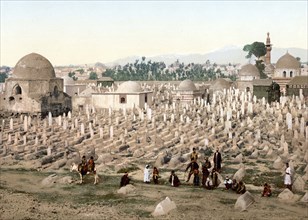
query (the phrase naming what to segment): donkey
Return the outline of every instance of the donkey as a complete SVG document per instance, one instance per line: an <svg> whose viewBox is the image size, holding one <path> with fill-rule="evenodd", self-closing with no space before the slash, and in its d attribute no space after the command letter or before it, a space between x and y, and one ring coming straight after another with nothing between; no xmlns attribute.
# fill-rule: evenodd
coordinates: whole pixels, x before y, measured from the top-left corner
<svg viewBox="0 0 308 220"><path fill-rule="evenodd" d="M70 170L71 172L75 171L79 173L80 177L80 183L81 185L83 183L83 179L85 175L92 174L94 175L94 184L97 184L99 179L98 175L97 174L96 169L95 167L94 171L90 171L88 170L88 166L83 167L86 169L80 169L79 165L75 163L72 163Z"/></svg>

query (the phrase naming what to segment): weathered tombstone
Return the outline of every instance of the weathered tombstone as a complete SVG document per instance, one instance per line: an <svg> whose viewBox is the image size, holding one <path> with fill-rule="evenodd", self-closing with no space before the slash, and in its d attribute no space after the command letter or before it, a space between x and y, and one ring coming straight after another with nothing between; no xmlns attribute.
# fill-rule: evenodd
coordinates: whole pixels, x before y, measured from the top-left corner
<svg viewBox="0 0 308 220"><path fill-rule="evenodd" d="M235 209L241 211L247 210L247 209L251 204L255 202L254 198L251 193L250 194L247 190L245 193L238 197L238 198L234 206Z"/></svg>
<svg viewBox="0 0 308 220"><path fill-rule="evenodd" d="M170 197L167 197L157 205L153 213L151 214L155 217L158 216L165 215L171 211L172 210L176 208L176 205L173 200L172 202L169 198Z"/></svg>
<svg viewBox="0 0 308 220"><path fill-rule="evenodd" d="M238 183L240 181L244 178L244 177L246 173L244 166L240 166L242 167L234 174L233 179L236 179Z"/></svg>
<svg viewBox="0 0 308 220"><path fill-rule="evenodd" d="M290 202L294 200L294 196L293 192L292 192L287 188L281 192L278 196L278 198L285 201L289 201Z"/></svg>

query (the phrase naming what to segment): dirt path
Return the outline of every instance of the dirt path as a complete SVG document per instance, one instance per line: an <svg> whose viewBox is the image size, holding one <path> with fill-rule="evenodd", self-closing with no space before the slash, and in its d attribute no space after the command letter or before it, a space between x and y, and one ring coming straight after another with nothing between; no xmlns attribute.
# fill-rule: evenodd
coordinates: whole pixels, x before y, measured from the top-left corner
<svg viewBox="0 0 308 220"><path fill-rule="evenodd" d="M19 169L10 169L2 166L0 176L0 219L6 220L13 219L86 219L144 219L153 218L151 215L157 204L167 196L176 203L177 209L172 211L167 215L156 219L307 219L308 215L307 204L301 203L288 203L280 201L276 197L268 198L261 198L258 191L251 191L255 198L256 202L249 207L247 211L239 212L234 210L234 205L238 196L237 194L219 189L211 191L189 185L183 185L178 188L173 188L163 182L161 185L145 184L138 180L133 180L133 183L137 190L135 194L129 195L121 195L117 194L120 175L101 176L102 182L94 186L90 177L87 179L85 184L81 185L75 183L69 184L60 184L56 183L48 186L42 186L42 180L51 174L50 173ZM57 176L71 176L77 180L78 175L65 172L59 172Z"/></svg>

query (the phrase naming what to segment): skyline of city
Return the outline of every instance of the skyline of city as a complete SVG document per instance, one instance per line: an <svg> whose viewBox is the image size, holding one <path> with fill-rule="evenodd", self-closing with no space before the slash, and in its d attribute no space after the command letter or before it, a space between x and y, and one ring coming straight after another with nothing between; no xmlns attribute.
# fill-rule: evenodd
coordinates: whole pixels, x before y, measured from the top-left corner
<svg viewBox="0 0 308 220"><path fill-rule="evenodd" d="M203 54L228 45L242 46L257 41L265 42L266 33L270 31L274 47L295 47L307 49L308 30L307 26L307 1L252 1L248 2L238 1L195 1L191 2L181 1L160 1L156 2L150 1L94 1L86 2L68 1L62 2L58 1L40 2L36 1L24 2L17 2L1 1L1 65L14 66L21 57L32 52L40 53L49 59L55 65L62 65L92 63L99 61L106 63L120 58L137 55L152 56L164 54L183 54L198 53Z"/></svg>

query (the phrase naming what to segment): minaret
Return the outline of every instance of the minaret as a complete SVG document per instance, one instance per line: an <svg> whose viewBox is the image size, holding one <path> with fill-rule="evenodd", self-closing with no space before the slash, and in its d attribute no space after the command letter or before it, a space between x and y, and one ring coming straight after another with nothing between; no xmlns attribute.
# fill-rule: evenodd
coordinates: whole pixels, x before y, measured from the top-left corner
<svg viewBox="0 0 308 220"><path fill-rule="evenodd" d="M266 46L265 44L267 52L266 53L265 60L265 64L267 65L271 64L271 56L272 44L270 44L270 41L269 32L267 33Z"/></svg>

